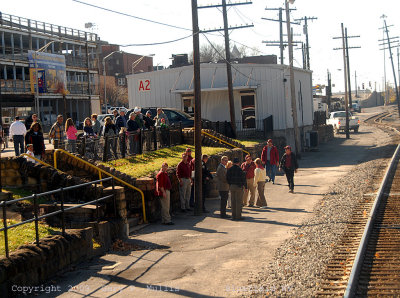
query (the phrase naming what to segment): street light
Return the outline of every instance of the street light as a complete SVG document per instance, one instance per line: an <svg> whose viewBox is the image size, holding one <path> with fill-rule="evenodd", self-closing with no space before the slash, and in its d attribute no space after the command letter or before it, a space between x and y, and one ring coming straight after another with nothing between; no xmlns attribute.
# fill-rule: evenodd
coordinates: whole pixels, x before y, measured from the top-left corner
<svg viewBox="0 0 400 298"><path fill-rule="evenodd" d="M112 52L103 58L102 62L103 64L103 68L104 86L104 103L106 111L106 115L108 111L107 105L107 101L106 86L106 73L105 64L105 60L111 56L116 53L122 53L122 51L114 51Z"/></svg>
<svg viewBox="0 0 400 298"><path fill-rule="evenodd" d="M142 60L146 57L152 57L156 55L154 54L150 54L148 55L144 55L138 59L133 62L132 65L132 72L130 73L134 74L134 70Z"/></svg>

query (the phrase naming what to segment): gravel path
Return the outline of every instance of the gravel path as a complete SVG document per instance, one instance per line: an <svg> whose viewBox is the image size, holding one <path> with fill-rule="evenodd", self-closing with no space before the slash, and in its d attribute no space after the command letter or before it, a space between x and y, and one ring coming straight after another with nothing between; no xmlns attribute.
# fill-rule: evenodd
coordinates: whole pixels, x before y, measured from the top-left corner
<svg viewBox="0 0 400 298"><path fill-rule="evenodd" d="M386 165L388 161L386 158L393 153L391 146L387 146L379 152L379 156L374 156L372 161L364 161L343 177L334 185L314 209L315 216L303 223L300 228L293 230L293 235L276 250L273 262L265 266L263 271L249 277L249 287L254 295L305 297L313 297L318 289L318 283L323 275L326 265L335 252L335 247L346 229L346 222L350 217L354 208L362 197L363 193L371 192L371 184L377 188L380 181L376 181L376 175L380 175L377 165Z"/></svg>

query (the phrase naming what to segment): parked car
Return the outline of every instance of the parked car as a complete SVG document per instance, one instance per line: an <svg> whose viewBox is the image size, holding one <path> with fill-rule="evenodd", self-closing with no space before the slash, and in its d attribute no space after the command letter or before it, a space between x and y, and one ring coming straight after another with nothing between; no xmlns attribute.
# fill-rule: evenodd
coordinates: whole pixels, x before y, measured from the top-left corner
<svg viewBox="0 0 400 298"><path fill-rule="evenodd" d="M183 128L194 127L194 117L193 117L185 112L178 109L170 108L162 108L164 113L165 113L168 118L170 125L178 125L181 121L182 123ZM144 107L140 109L143 114L144 114L149 110L150 110L153 118L157 115L157 107ZM127 112L127 116L129 120L129 114L135 109L131 109ZM207 121L209 120L203 119L202 118L202 123L203 121Z"/></svg>
<svg viewBox="0 0 400 298"><path fill-rule="evenodd" d="M344 131L346 127L346 111L337 111L331 113L329 118L328 118L326 123L333 126L335 133L337 133L340 131ZM349 117L349 130L354 130L355 133L357 133L359 129L360 120L356 117L352 116L351 112L348 113Z"/></svg>
<svg viewBox="0 0 400 298"><path fill-rule="evenodd" d="M105 122L104 122L106 117L110 117L113 121L114 119L114 115L112 114L100 114L99 116L98 114L97 120L100 122L101 126L104 126Z"/></svg>
<svg viewBox="0 0 400 298"><path fill-rule="evenodd" d="M357 103L352 103L352 110L355 112L361 113L359 112L361 112L361 108L359 104Z"/></svg>

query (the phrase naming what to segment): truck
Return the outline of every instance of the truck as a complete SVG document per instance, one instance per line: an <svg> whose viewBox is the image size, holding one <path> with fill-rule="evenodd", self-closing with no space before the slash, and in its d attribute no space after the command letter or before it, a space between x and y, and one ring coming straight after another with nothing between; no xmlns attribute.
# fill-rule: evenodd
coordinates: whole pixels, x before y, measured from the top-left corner
<svg viewBox="0 0 400 298"><path fill-rule="evenodd" d="M332 125L335 132L335 133L339 133L339 131L344 131L346 127L346 111L336 111L331 113L326 123L329 125ZM355 133L357 133L359 129L360 121L359 119L351 114L351 112L348 112L349 118L349 130L354 130Z"/></svg>

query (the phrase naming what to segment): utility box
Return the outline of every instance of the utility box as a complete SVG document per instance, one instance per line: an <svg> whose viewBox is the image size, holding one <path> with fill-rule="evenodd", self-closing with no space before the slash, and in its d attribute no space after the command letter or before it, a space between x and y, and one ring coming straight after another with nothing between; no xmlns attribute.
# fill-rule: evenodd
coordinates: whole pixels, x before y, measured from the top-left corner
<svg viewBox="0 0 400 298"><path fill-rule="evenodd" d="M308 131L310 132L306 132L306 147L311 148L316 148L318 145L318 132L316 131Z"/></svg>

